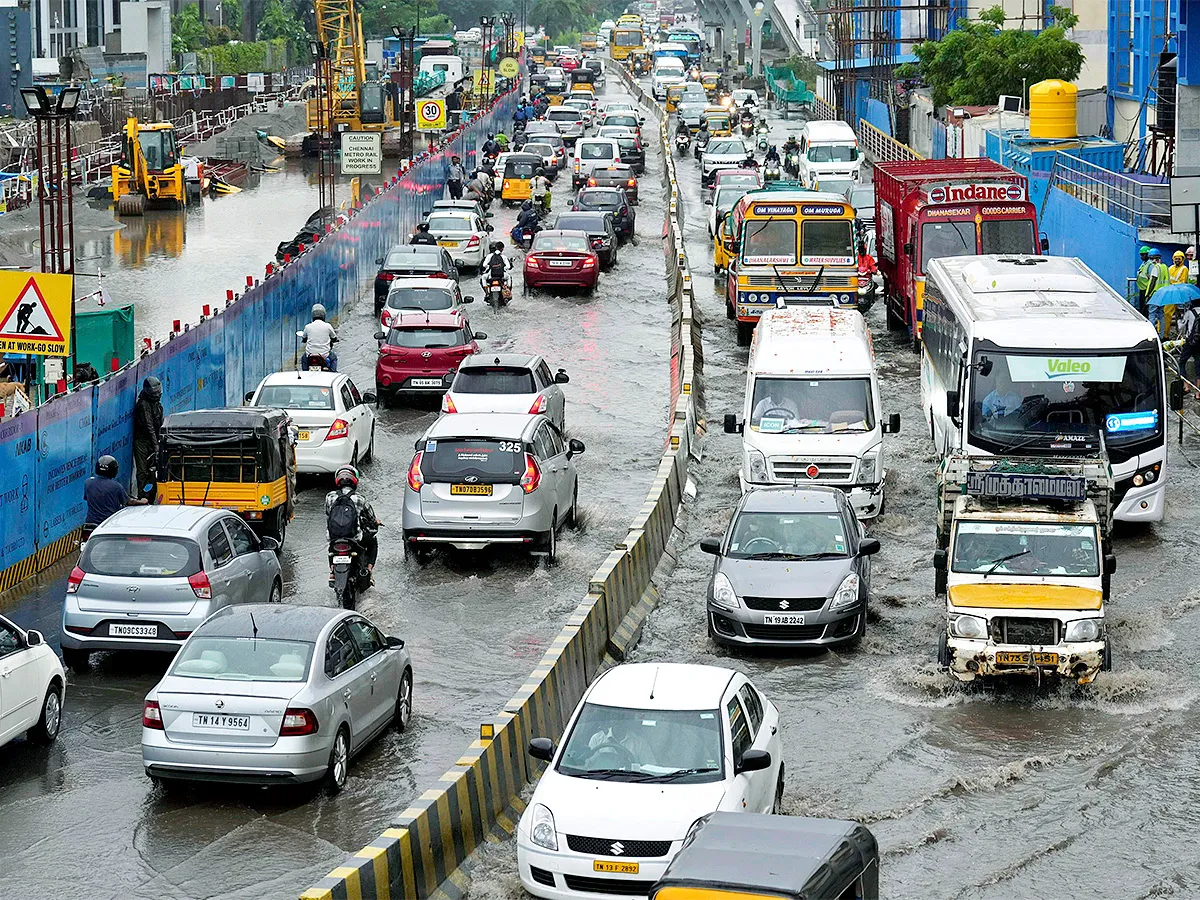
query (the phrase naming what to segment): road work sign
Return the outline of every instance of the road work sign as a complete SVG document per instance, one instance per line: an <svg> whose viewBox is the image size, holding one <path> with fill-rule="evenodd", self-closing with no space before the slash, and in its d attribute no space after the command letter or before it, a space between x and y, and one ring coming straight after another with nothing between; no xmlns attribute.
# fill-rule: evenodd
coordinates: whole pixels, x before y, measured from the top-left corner
<svg viewBox="0 0 1200 900"><path fill-rule="evenodd" d="M382 170L382 157L381 134L377 132L344 132L341 137L341 172L345 175L379 174Z"/></svg>
<svg viewBox="0 0 1200 900"><path fill-rule="evenodd" d="M10 271L0 273L0 351L45 356L70 356L70 321L73 290L73 276L66 274L48 274Z"/></svg>
<svg viewBox="0 0 1200 900"><path fill-rule="evenodd" d="M418 131L440 131L446 129L446 114L445 101L441 99L425 99L417 101L417 125Z"/></svg>

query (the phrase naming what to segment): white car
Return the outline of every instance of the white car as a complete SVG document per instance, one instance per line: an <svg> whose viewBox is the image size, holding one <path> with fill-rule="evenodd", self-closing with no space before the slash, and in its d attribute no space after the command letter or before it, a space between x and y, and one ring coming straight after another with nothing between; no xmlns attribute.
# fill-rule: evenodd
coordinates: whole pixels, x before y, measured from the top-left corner
<svg viewBox="0 0 1200 900"><path fill-rule="evenodd" d="M718 187L711 199L704 201L711 206L708 223L710 236L715 236L717 223L724 215L734 208L738 201L747 191L747 187L743 185L726 185Z"/></svg>
<svg viewBox="0 0 1200 900"><path fill-rule="evenodd" d="M506 151L500 153L495 160L493 180L494 190L497 197L501 195L502 188L504 177L505 166L509 157L521 151Z"/></svg>
<svg viewBox="0 0 1200 900"><path fill-rule="evenodd" d="M324 371L295 372L289 371L268 375L247 399L250 406L286 409L298 433L295 447L297 471L301 473L333 474L343 465L355 465L373 458L376 419L373 406L377 399L373 392L361 393L347 374Z"/></svg>
<svg viewBox="0 0 1200 900"><path fill-rule="evenodd" d="M586 99L580 98L567 98L561 105L568 108L576 109L582 114L584 121L585 129L591 127L593 123L592 106L592 102Z"/></svg>
<svg viewBox="0 0 1200 900"><path fill-rule="evenodd" d="M456 280L428 277L402 277L392 280L380 317L380 329L386 331L399 311L421 310L435 312L461 310L464 305L475 302L473 297L463 297L460 285Z"/></svg>
<svg viewBox="0 0 1200 900"><path fill-rule="evenodd" d="M38 743L49 744L57 738L61 725L66 680L63 667L58 657L38 630L25 631L0 615L0 747L23 734Z"/></svg>
<svg viewBox="0 0 1200 900"><path fill-rule="evenodd" d="M648 663L622 665L608 671L591 685L572 715L560 749L543 737L530 741L530 755L549 762L518 825L518 873L525 890L538 897L558 899L614 895L645 896L703 817L717 810L764 813L779 812L783 788L779 711L739 672L710 666Z"/></svg>
<svg viewBox="0 0 1200 900"><path fill-rule="evenodd" d="M514 353L499 354L477 354L466 359L460 364L450 389L443 397L442 408L443 413L502 412L522 414L543 414L549 417L560 432L565 432L565 396L561 385L569 382L569 377L562 368L554 374L543 357Z"/></svg>
<svg viewBox="0 0 1200 900"><path fill-rule="evenodd" d="M456 265L462 268L478 268L486 256L492 226L488 225L476 214L455 210L434 210L428 218L429 231L437 240L439 245L448 251Z"/></svg>
<svg viewBox="0 0 1200 900"><path fill-rule="evenodd" d="M741 168L748 156L753 156L753 150L740 137L713 137L700 156L703 183L707 186L711 184L718 170L726 168Z"/></svg>

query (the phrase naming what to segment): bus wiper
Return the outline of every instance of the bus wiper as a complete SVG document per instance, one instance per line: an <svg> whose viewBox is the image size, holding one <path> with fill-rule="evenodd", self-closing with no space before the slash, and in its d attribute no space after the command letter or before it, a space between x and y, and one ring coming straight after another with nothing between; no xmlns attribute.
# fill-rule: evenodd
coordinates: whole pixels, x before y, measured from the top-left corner
<svg viewBox="0 0 1200 900"><path fill-rule="evenodd" d="M1021 551L1004 556L994 561L989 569L984 575L985 578L995 573L999 566L1006 562L1028 554L1032 551L1026 549Z"/></svg>

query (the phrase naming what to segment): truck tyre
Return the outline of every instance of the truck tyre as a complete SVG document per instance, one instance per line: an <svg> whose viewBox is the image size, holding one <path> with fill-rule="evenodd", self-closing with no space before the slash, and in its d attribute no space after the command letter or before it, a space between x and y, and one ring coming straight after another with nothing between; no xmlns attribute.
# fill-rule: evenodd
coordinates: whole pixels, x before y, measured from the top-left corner
<svg viewBox="0 0 1200 900"><path fill-rule="evenodd" d="M1103 654L1103 658L1101 666L1101 671L1112 671L1113 667L1113 661L1112 646L1110 641L1106 641Z"/></svg>
<svg viewBox="0 0 1200 900"><path fill-rule="evenodd" d="M754 323L746 323L739 321L736 323L737 331L737 342L738 346L746 347L751 345L754 327Z"/></svg>

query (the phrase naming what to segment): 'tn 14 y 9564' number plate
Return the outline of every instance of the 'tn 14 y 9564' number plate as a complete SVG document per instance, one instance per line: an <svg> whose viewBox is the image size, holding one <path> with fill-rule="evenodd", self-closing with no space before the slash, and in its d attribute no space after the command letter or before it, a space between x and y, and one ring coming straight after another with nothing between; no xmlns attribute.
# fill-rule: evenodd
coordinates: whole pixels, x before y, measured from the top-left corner
<svg viewBox="0 0 1200 900"><path fill-rule="evenodd" d="M230 730L249 731L249 716L193 713L193 727L220 730Z"/></svg>

